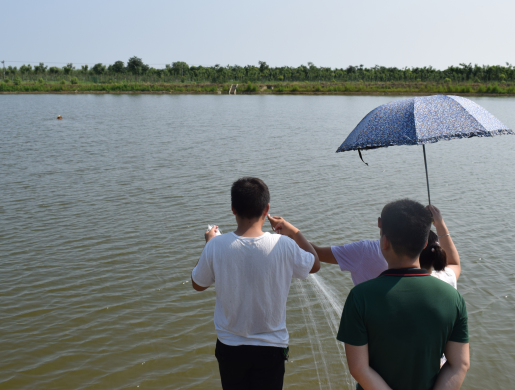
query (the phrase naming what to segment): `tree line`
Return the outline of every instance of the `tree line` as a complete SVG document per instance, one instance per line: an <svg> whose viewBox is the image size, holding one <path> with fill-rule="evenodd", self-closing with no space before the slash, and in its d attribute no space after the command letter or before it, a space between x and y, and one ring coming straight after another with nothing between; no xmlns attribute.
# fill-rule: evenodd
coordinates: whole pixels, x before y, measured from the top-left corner
<svg viewBox="0 0 515 390"><path fill-rule="evenodd" d="M174 62L158 69L145 64L141 58L134 56L129 59L126 64L121 60L109 65L98 63L90 67L84 64L77 69L71 62L62 67L46 66L43 62L36 65L9 66L4 69L6 78L26 81L47 79L52 81L70 79L94 82L197 82L219 83L234 82L314 82L471 82L479 83L498 82L515 82L515 67L507 62L505 66L495 65L476 65L462 63L457 66L451 66L443 70L436 69L432 67L404 67L404 68L377 66L367 68L362 65L343 68L317 67L312 62L296 67L272 67L262 60L256 65L239 66L235 65L193 66L181 61Z"/></svg>

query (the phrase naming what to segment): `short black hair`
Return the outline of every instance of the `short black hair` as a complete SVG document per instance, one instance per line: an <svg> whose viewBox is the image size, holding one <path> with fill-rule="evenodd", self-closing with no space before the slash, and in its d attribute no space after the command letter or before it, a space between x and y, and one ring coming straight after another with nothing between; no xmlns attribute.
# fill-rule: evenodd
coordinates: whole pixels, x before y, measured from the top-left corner
<svg viewBox="0 0 515 390"><path fill-rule="evenodd" d="M399 255L406 255L412 258L419 256L426 244L431 226L432 217L430 211L426 209L423 205L415 201L408 199L402 199L387 204L381 212L382 232L389 240L395 253Z"/></svg>
<svg viewBox="0 0 515 390"><path fill-rule="evenodd" d="M266 207L270 201L270 195L268 187L261 179L252 177L242 177L234 182L231 189L231 203L237 215L242 218L251 219L261 216Z"/></svg>

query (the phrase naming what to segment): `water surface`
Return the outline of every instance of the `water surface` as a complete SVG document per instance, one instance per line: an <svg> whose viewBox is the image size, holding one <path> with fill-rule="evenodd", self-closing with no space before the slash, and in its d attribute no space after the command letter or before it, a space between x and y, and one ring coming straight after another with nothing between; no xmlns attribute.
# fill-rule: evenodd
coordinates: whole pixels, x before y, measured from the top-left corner
<svg viewBox="0 0 515 390"><path fill-rule="evenodd" d="M271 187L271 212L290 220L318 245L334 245L378 237L377 217L386 202L406 196L427 203L422 147L400 146L364 152L366 167L355 152L333 153L353 128L372 108L400 97L328 96L3 95L0 99L0 372L0 389L221 389L214 349L216 338L213 322L215 293L213 287L201 293L192 290L189 276L203 248L203 233L208 223L217 224L227 233L236 227L230 208L229 185L241 175L260 176ZM440 208L462 258L463 270L457 286L468 304L472 362L463 389L515 388L515 327L515 278L512 265L515 180L512 166L515 159L515 136L501 136L440 142L427 147L432 202ZM324 265L317 276L293 283L288 300L287 322L290 333L291 357L285 376L285 389L352 389L353 382L347 370L342 346L334 340L341 309L352 283L349 275L330 265ZM511 128L515 128L515 98L473 98ZM63 121L54 120L61 113Z"/></svg>

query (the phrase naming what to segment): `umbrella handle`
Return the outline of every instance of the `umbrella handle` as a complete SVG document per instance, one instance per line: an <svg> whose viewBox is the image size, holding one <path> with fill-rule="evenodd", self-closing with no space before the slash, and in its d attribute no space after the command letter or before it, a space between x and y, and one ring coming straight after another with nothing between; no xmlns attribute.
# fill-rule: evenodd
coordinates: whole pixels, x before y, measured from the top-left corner
<svg viewBox="0 0 515 390"><path fill-rule="evenodd" d="M426 175L426 179L428 195L429 205L431 205L430 197L430 193L428 175L427 164L425 148L425 144L423 144L423 150L425 169Z"/></svg>
<svg viewBox="0 0 515 390"><path fill-rule="evenodd" d="M368 166L368 163L364 162L363 158L361 152L361 151L362 150L358 149L359 156L362 162L363 162Z"/></svg>

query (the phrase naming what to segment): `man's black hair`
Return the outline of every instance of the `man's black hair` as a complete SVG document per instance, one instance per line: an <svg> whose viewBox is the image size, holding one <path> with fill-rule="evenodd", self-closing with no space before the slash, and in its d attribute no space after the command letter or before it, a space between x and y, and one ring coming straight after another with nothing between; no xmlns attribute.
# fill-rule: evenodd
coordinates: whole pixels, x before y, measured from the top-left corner
<svg viewBox="0 0 515 390"><path fill-rule="evenodd" d="M408 199L402 199L390 203L385 206L381 212L382 232L389 240L395 253L399 255L406 255L412 258L418 257L423 250L428 239L432 218L430 211L425 208L422 204Z"/></svg>
<svg viewBox="0 0 515 390"><path fill-rule="evenodd" d="M267 185L260 179L252 177L243 177L234 182L231 189L231 203L238 216L243 218L250 219L260 217L270 201L270 194Z"/></svg>

